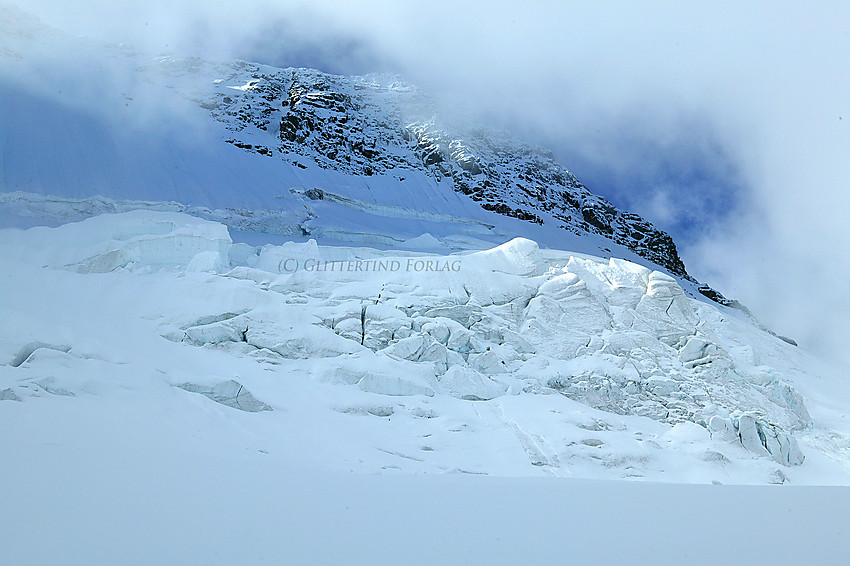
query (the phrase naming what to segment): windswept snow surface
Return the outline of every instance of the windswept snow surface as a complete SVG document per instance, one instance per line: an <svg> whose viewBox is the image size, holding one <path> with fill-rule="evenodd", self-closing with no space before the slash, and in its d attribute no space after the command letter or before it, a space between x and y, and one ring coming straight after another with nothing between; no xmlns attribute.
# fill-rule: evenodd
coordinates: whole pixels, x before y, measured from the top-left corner
<svg viewBox="0 0 850 566"><path fill-rule="evenodd" d="M739 312L692 299L667 275L627 261L542 249L533 241L519 238L486 250L448 253L452 240L427 235L395 248L328 246L312 240L256 247L232 241L225 225L172 211L137 210L58 226L0 230L0 309L0 446L7 462L0 469L3 560L13 563L61 557L60 562L123 561L120 543L98 544L94 530L144 548L135 561L211 562L339 559L347 541L362 550L368 537L385 541L389 559L402 551L387 533L357 532L355 516L378 529L392 516L396 527L445 529L443 504L418 498L458 498L470 504L453 517L474 522L449 537L456 552L432 539L422 557L447 561L472 553L504 563L525 557L553 558L567 551L548 538L533 548L510 537L530 537L528 522L538 521L540 537L587 532L599 517L579 521L593 497L613 498L625 488L602 480L713 484L792 484L773 492L707 487L682 494L711 517L784 540L776 548L744 548L737 556L785 558L798 556L782 535L789 527L777 515L751 526L740 492L768 511L779 505L793 526L822 511L823 529L796 530L809 555L834 562L839 537L836 524L847 524L847 490L799 492L801 485L850 485L849 387L843 368L827 366L753 325ZM651 483L632 492L633 501L656 505L647 517L670 529L670 546L655 557L692 558L699 552L673 544L688 523L673 520L680 492ZM581 561L623 559L597 535L576 542ZM262 537L272 527L263 521L281 521L281 544L251 546L248 528L230 517L250 517ZM197 513L221 518L212 527L186 527ZM232 532L238 536L228 551L207 544ZM490 531L484 511L510 516ZM163 547L144 547L167 534L183 539ZM523 515L525 498L542 516ZM523 557L496 550L526 548ZM299 518L281 519L290 506ZM370 474L405 476L381 481ZM188 507L166 511L175 500ZM321 535L341 537L325 545ZM52 533L45 543L33 533ZM330 524L315 526L327 512ZM422 474L443 476L427 483Z"/></svg>

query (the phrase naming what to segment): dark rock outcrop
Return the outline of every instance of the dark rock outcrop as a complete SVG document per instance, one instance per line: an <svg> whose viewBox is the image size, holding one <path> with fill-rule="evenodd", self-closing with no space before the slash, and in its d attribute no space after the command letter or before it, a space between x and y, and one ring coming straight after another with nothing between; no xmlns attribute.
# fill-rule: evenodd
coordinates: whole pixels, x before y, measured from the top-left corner
<svg viewBox="0 0 850 566"><path fill-rule="evenodd" d="M636 214L620 211L604 198L596 195L556 162L551 152L519 142L502 132L477 128L446 129L438 124L433 103L411 86L390 77L338 77L307 69L276 69L243 63L234 63L233 79L246 85L229 93L218 92L202 102L215 118L224 123L237 139L240 133L256 129L268 131L277 147L268 147L234 139L226 140L240 148L291 161L294 154L311 160L320 167L366 176L388 173L406 169L423 170L437 182L445 182L478 203L481 208L530 222L553 224L574 233L595 233L622 245L676 275L690 280L672 238ZM304 167L297 159L293 164Z"/></svg>

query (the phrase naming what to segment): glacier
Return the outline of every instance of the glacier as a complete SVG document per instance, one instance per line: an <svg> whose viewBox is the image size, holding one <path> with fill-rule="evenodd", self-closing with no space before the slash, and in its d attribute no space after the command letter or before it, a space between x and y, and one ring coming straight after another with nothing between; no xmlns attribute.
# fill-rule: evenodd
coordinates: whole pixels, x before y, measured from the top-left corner
<svg viewBox="0 0 850 566"><path fill-rule="evenodd" d="M351 466L365 473L388 469L439 474L456 469L488 475L538 475L664 481L742 483L818 483L829 468L832 482L846 483L848 439L834 421L822 420L804 391L823 377L805 353L752 325L742 312L688 296L673 277L634 263L539 247L534 241L518 238L487 250L443 253L319 244L314 240L257 246L233 242L225 225L180 213L140 210L99 216L55 227L0 230L7 318L0 346L4 410L23 411L32 403L73 403L90 394L105 399L121 387L197 392L237 410L246 407L287 414L298 397L298 411L312 413L298 428L331 418L324 426L362 427L363 437L343 448L329 438L300 448L299 458L333 471ZM384 418L410 432L367 447ZM337 269L279 269L283 261L336 263ZM442 264L456 269L424 270L421 266Z"/></svg>
<svg viewBox="0 0 850 566"><path fill-rule="evenodd" d="M0 469L2 558L12 563L36 561L79 563L123 561L129 548L140 562L252 562L287 559L302 563L451 562L474 545L476 557L494 563L562 559L566 543L574 560L645 563L694 555L692 544L706 544L692 562L709 564L728 558L834 562L848 508L846 489L803 486L850 484L846 373L758 328L743 312L687 295L674 278L635 263L540 247L529 239L515 239L485 250L421 252L421 245L379 249L308 241L258 245L233 242L225 225L172 211L136 210L50 227L0 230L0 309L0 445L10 458ZM282 257L374 265L369 269L279 271ZM389 267L427 260L459 262L459 269L427 272ZM746 533L716 546L709 524ZM784 484L777 493L727 484ZM769 546L747 544L751 536L779 538ZM221 544L235 536L252 544ZM37 532L51 535L36 545Z"/></svg>

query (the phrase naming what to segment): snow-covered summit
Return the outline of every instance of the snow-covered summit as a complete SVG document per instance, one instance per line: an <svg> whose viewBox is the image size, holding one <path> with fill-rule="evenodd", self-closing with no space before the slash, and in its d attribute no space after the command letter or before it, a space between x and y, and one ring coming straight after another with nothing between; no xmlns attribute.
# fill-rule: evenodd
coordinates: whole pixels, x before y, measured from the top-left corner
<svg viewBox="0 0 850 566"><path fill-rule="evenodd" d="M604 236L680 276L688 275L671 238L638 216L620 211L603 198L592 194L576 177L557 163L549 151L523 143L504 132L479 126L459 125L441 119L434 103L417 89L392 76L341 77L309 69L278 69L240 62L212 67L199 61L159 60L159 71L176 78L192 75L218 76L212 94L197 93L200 105L232 133L225 141L240 148L286 162L308 171L311 167L343 172L362 178L389 177L398 185L421 183L428 186L422 193L438 195L447 190L465 195L484 210L580 234L593 233ZM373 199L391 204L384 195L373 195Z"/></svg>
<svg viewBox="0 0 850 566"><path fill-rule="evenodd" d="M398 241L428 233L450 235L455 229L401 221L388 223L380 207L406 208L416 221L434 213L473 221L488 228L471 235L493 243L528 234L545 245L641 259L680 277L689 277L671 237L637 215L618 210L603 198L593 194L543 148L534 147L494 129L447 120L436 103L418 89L394 75L337 76L310 69L281 69L240 61L216 61L168 56L150 57L123 47L106 46L50 32L7 10L3 25L13 30L25 25L27 33L6 34L0 85L5 100L0 113L2 191L78 198L103 197L116 200L175 202L188 207L287 212L289 216L261 228L274 233L360 239L391 235ZM372 206L365 216L326 202L320 206L293 195L292 188L303 193L313 188ZM42 65L45 50L61 54L62 64Z"/></svg>

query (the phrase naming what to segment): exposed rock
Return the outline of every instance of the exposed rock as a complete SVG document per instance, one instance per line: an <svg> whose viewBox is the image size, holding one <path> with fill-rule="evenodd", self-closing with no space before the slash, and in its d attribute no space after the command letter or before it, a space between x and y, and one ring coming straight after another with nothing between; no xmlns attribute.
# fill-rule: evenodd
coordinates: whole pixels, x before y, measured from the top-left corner
<svg viewBox="0 0 850 566"><path fill-rule="evenodd" d="M324 200L324 193L321 189L317 188L310 188L303 192L305 196L312 200Z"/></svg>
<svg viewBox="0 0 850 566"><path fill-rule="evenodd" d="M371 176L406 169L423 170L437 182L448 181L455 190L469 196L487 210L537 224L550 223L574 233L590 232L609 238L677 275L689 278L672 238L636 214L620 211L604 198L592 194L575 176L557 163L549 151L522 143L497 130L461 128L446 129L439 123L433 102L412 86L401 83L396 76L340 77L308 69L275 69L239 62L231 64L234 81L248 80L237 96L232 89L222 90L199 103L234 133L228 142L247 151L274 156L304 168L294 155L314 161L318 166L362 176ZM268 131L275 146L257 145L250 133L256 129ZM304 195L313 200L322 199L322 189L309 189Z"/></svg>

